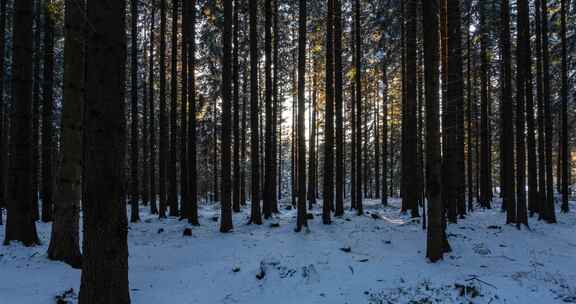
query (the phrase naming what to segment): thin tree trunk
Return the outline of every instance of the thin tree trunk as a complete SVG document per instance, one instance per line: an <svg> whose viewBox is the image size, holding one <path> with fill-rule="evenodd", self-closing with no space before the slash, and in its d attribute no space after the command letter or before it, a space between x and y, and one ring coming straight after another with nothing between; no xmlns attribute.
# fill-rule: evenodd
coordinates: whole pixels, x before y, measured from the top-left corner
<svg viewBox="0 0 576 304"><path fill-rule="evenodd" d="M54 178L54 129L53 125L54 121L54 98L53 94L54 72L54 17L49 10L52 4L51 0L44 1L44 10L45 14L44 23L44 64L43 68L42 117L42 176L41 180L42 184L42 215L41 217L43 222L51 222L53 218L54 196L53 198Z"/></svg>
<svg viewBox="0 0 576 304"><path fill-rule="evenodd" d="M568 7L566 0L561 0L561 27L560 31L561 41L561 104L562 126L561 130L562 144L562 172L561 189L562 199L561 210L564 214L569 212L569 170L570 166L569 159L569 150L568 117L568 75L567 36L566 23Z"/></svg>
<svg viewBox="0 0 576 304"><path fill-rule="evenodd" d="M273 196L275 176L272 176L274 164L272 155L273 151L273 113L272 62L272 33L271 29L272 25L272 11L271 4L272 0L265 0L265 39L264 43L265 63L265 129L264 178L263 201L263 214L265 219L268 219L272 214Z"/></svg>
<svg viewBox="0 0 576 304"><path fill-rule="evenodd" d="M345 179L345 173L344 154L345 150L344 141L343 103L342 52L342 8L340 0L333 0L334 12L334 93L336 131L335 135L336 149L336 164L335 209L335 216L342 216L344 213Z"/></svg>
<svg viewBox="0 0 576 304"><path fill-rule="evenodd" d="M545 145L546 189L546 201L543 208L543 219L549 223L556 223L554 200L553 167L553 160L552 147L553 135L551 102L550 93L551 95L550 82L550 67L548 35L548 11L547 0L541 0L541 18L542 24L541 28L542 32L542 61L543 73L542 77L543 83L543 92L545 136Z"/></svg>
<svg viewBox="0 0 576 304"><path fill-rule="evenodd" d="M149 92L148 97L149 107L149 125L146 127L149 128L149 149L148 162L150 170L150 214L158 214L157 203L156 174L156 157L157 153L156 130L155 122L156 118L155 109L155 93L154 85L155 81L154 74L154 49L155 41L154 43L155 21L155 5L152 5L150 15L151 15L150 30L149 61L149 65L148 69L149 74L148 79Z"/></svg>
<svg viewBox="0 0 576 304"><path fill-rule="evenodd" d="M296 232L300 232L303 228L308 229L306 210L306 175L301 172L305 172L306 167L305 163L306 159L305 155L306 151L305 142L305 127L304 123L305 117L305 98L306 54L307 15L306 0L299 0L299 20L298 43L298 99L297 134L298 150L297 155L298 159L297 163L298 179L298 196L297 225Z"/></svg>
<svg viewBox="0 0 576 304"><path fill-rule="evenodd" d="M4 85L5 77L4 73L5 58L6 30L7 0L0 0L0 225L3 225L2 215L3 209L6 205L6 177L5 173L6 169L7 145L6 135L7 109L4 98Z"/></svg>
<svg viewBox="0 0 576 304"><path fill-rule="evenodd" d="M250 115L251 125L250 129L251 137L251 193L251 212L250 223L260 225L262 222L260 207L260 172L259 168L260 164L259 157L259 126L258 96L259 92L258 85L258 45L257 36L257 11L258 9L256 1L249 1L250 37L250 66L251 64L250 81L251 86L250 89L251 98L250 105Z"/></svg>
<svg viewBox="0 0 576 304"><path fill-rule="evenodd" d="M405 171L401 173L405 180L406 191L402 193L403 200L406 200L406 206L411 212L412 217L419 217L418 204L418 192L412 190L417 188L417 126L417 88L416 84L417 62L417 55L416 50L417 46L416 39L417 33L416 29L417 19L417 4L416 0L409 0L406 4L406 14L407 18L406 35L406 73L407 77L406 82L406 125L405 132L402 136L406 139L405 153L402 157L406 159L405 166Z"/></svg>
<svg viewBox="0 0 576 304"><path fill-rule="evenodd" d="M241 194L240 153L240 124L239 120L240 116L239 93L239 48L240 48L238 39L239 31L239 18L238 18L240 7L240 0L234 0L233 25L233 69L232 73L233 93L233 139L234 137L233 146L233 195L233 212L240 212L241 200Z"/></svg>
<svg viewBox="0 0 576 304"><path fill-rule="evenodd" d="M189 38L187 39L188 45L188 52L189 59L187 64L189 81L188 87L189 91L188 134L188 143L189 147L188 152L188 193L187 197L189 201L187 205L189 206L187 216L188 222L193 225L199 225L198 216L197 185L197 158L196 135L196 77L195 73L196 53L196 40L195 36L196 28L196 0L192 0L189 4L188 9L189 9L188 16L189 17L188 32Z"/></svg>
<svg viewBox="0 0 576 304"><path fill-rule="evenodd" d="M356 124L356 194L355 192L357 213L359 215L363 215L362 190L363 181L362 178L363 167L362 169L362 149L363 151L362 136L363 132L362 127L362 81L361 83L362 75L362 52L361 29L361 11L360 0L355 0L355 44L356 42L355 50L356 58L355 65L356 71L355 78L355 82Z"/></svg>
<svg viewBox="0 0 576 304"><path fill-rule="evenodd" d="M166 218L167 199L167 191L166 187L167 183L168 147L168 139L166 93L166 24L167 20L166 11L166 0L160 0L160 13L161 17L160 26L160 40L159 63L160 67L159 102L160 106L159 113L159 188L160 203L159 210L159 218Z"/></svg>
<svg viewBox="0 0 576 304"><path fill-rule="evenodd" d="M514 126L512 118L514 117L513 109L512 90L512 73L511 50L510 27L510 6L508 0L504 0L501 4L501 17L500 34L502 65L502 105L501 124L503 141L502 142L502 152L501 156L502 160L503 181L502 179L503 204L507 212L507 224L516 223L516 213L515 180L514 161L515 157L514 152L514 143L509 139L514 138Z"/></svg>
<svg viewBox="0 0 576 304"><path fill-rule="evenodd" d="M177 69L178 47L178 12L180 0L172 0L172 22L171 53L171 81L170 85L171 89L170 99L171 103L170 108L170 137L169 152L168 175L168 204L170 208L169 216L179 216L178 197L178 189L177 178L178 174L177 169L177 139L179 131L177 125L178 114L177 111Z"/></svg>
<svg viewBox="0 0 576 304"><path fill-rule="evenodd" d="M131 212L130 222L137 222L140 220L139 213L139 201L138 164L139 160L138 143L138 80L137 76L138 56L137 40L138 32L137 26L138 18L138 7L137 0L130 0L131 12L131 156L130 161L131 159L131 194L130 198Z"/></svg>

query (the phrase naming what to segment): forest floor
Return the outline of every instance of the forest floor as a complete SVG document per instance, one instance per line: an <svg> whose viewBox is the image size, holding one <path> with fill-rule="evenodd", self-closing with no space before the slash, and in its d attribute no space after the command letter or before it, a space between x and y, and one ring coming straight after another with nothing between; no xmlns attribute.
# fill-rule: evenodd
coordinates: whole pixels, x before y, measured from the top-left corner
<svg viewBox="0 0 576 304"><path fill-rule="evenodd" d="M320 205L313 211L314 219L309 221L310 233L295 233L295 210L286 210L283 204L281 214L260 226L246 225L250 210L248 206L239 214L234 214L235 231L226 235L218 232L219 205L201 206L200 215L201 227L192 227L192 236L183 236L183 230L188 227L185 221L170 219L161 220L149 215L146 206L140 209L143 221L129 226L129 271L132 303L140 304L237 303L370 303L576 303L576 212L557 214L559 224L551 225L531 219L530 230L504 224L506 216L497 209L475 211L465 219L448 226L449 240L453 251L437 264L428 263L425 257L426 233L422 230L420 220L413 220L399 212L399 201L393 199L391 206L384 208L375 201L366 201L366 215L359 217L348 211L343 218L335 218L331 226L321 224ZM49 261L46 257L51 225L39 223L38 228L43 245L29 249L17 244L0 247L0 303L36 304L51 303L75 303L80 281L80 272L62 263ZM0 230L0 240L4 239L4 226ZM571 210L576 210L576 204L572 203Z"/></svg>

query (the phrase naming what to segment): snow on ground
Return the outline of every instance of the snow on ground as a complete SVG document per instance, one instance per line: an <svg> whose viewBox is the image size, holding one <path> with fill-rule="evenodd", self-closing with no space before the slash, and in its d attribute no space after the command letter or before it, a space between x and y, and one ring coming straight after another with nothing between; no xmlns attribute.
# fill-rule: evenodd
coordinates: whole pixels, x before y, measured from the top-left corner
<svg viewBox="0 0 576 304"><path fill-rule="evenodd" d="M331 226L322 226L319 207L314 210L309 233L294 233L295 210L286 210L283 204L281 215L261 226L246 225L250 207L234 215L235 231L225 235L218 232L219 205L203 206L200 211L202 227L192 227L192 237L181 235L187 224L176 219L161 220L148 215L146 206L141 211L143 222L129 225L129 251L131 302L139 304L176 303L351 303L576 303L576 213L558 214L558 224L550 225L531 219L531 230L517 230L514 226L504 225L505 217L498 209L476 211L466 219L448 227L449 239L454 251L442 261L433 265L424 258L426 235L419 222L399 213L397 200L388 208L381 207L377 201L367 201L366 216L359 217L349 211L343 218L336 218ZM80 272L60 263L47 260L46 255L51 225L39 223L38 228L43 245L27 249L20 245L0 246L0 303L39 304L56 302L56 296L62 295L73 304L79 287ZM0 239L4 239L4 226L0 230ZM271 227L271 223L278 223L280 227Z"/></svg>

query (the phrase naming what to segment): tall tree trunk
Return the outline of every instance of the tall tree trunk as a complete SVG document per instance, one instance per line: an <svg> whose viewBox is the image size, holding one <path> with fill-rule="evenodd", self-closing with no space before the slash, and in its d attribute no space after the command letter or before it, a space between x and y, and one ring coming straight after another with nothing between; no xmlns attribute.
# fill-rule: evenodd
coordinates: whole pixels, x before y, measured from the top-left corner
<svg viewBox="0 0 576 304"><path fill-rule="evenodd" d="M356 72L355 75L355 82L356 124L356 178L356 206L358 215L363 215L362 192L363 178L362 171L363 173L362 162L362 149L363 151L362 136L363 132L362 127L362 62L361 18L361 11L360 0L355 0L355 44L356 42L355 51L356 58L355 65Z"/></svg>
<svg viewBox="0 0 576 304"><path fill-rule="evenodd" d="M6 30L7 0L0 0L0 225L3 225L2 217L3 209L6 205L6 177L5 173L6 167L7 147L6 135L7 109L4 98L4 85L5 77L4 73L5 58Z"/></svg>
<svg viewBox="0 0 576 304"><path fill-rule="evenodd" d="M273 85L272 83L273 91L273 106L272 129L272 150L271 154L272 158L271 165L271 176L273 179L271 187L272 193L272 203L271 208L273 213L279 213L278 206L278 200L279 198L277 189L280 185L276 184L281 182L280 178L281 172L278 170L277 163L279 164L278 147L279 138L278 133L278 115L281 114L281 104L279 100L278 84L279 72L279 48L280 38L278 25L279 13L279 7L278 0L273 0L273 35L274 39L273 44Z"/></svg>
<svg viewBox="0 0 576 304"><path fill-rule="evenodd" d="M123 189L126 133L125 132L125 105L124 92L125 88L126 40L125 27L125 1L112 1L88 0L87 5L87 21L90 26L87 39L87 62L85 134L86 146L84 153L86 195L83 201L84 226L83 251L84 256L79 297L79 304L130 304L128 269L127 221Z"/></svg>
<svg viewBox="0 0 576 304"><path fill-rule="evenodd" d="M526 121L527 129L526 140L527 155L528 201L528 207L531 213L535 211L538 199L538 170L537 165L536 142L534 108L532 61L530 21L530 9L528 2L522 16L526 25L525 30L525 35L526 37L524 42L526 55L525 55L523 67L525 70L524 80L526 105ZM522 220L525 220L527 225L527 215L526 206L522 206Z"/></svg>
<svg viewBox="0 0 576 304"><path fill-rule="evenodd" d="M32 179L34 173L31 166L32 138L31 130L32 96L32 51L33 0L21 0L14 3L12 68L13 104L10 121L10 146L7 193L7 215L5 237L4 243L8 244L12 241L20 241L26 246L32 246L39 243L34 220L32 196Z"/></svg>
<svg viewBox="0 0 576 304"><path fill-rule="evenodd" d="M402 135L406 140L405 154L401 157L406 158L405 170L402 174L406 184L406 191L402 193L403 200L406 200L406 206L411 212L412 217L419 217L418 206L418 192L412 190L417 188L417 167L416 163L417 157L417 89L416 83L417 63L417 52L416 54L417 45L416 41L417 31L416 27L417 21L417 4L416 0L409 0L406 4L406 14L407 18L406 35L406 73L407 77L406 82L406 124L405 133Z"/></svg>
<svg viewBox="0 0 576 304"><path fill-rule="evenodd" d="M272 215L272 207L274 198L273 193L275 186L275 176L272 176L274 164L272 155L273 151L273 110L272 68L272 34L271 30L272 24L272 11L271 4L272 0L265 0L265 41L264 45L265 61L265 153L263 202L263 210L264 218L267 219Z"/></svg>
<svg viewBox="0 0 576 304"><path fill-rule="evenodd" d="M441 156L439 111L440 111L438 91L439 93L439 79L437 69L438 64L439 44L438 38L439 28L438 10L439 6L436 0L431 0L427 1L423 1L423 14L424 42L425 85L426 103L426 145L425 149L426 153L426 187L428 202L428 218L429 220L427 238L427 251L426 255L433 263L443 258L446 242L442 218L443 210L441 176Z"/></svg>
<svg viewBox="0 0 576 304"><path fill-rule="evenodd" d="M480 150L481 148L480 157L480 206L484 208L491 208L491 190L490 186L491 172L490 153L491 147L491 139L489 127L489 113L490 103L488 90L489 80L489 76L488 33L487 14L485 6L486 4L482 2L480 5L480 22L481 66L480 70L481 86L481 97Z"/></svg>
<svg viewBox="0 0 576 304"><path fill-rule="evenodd" d="M241 193L240 154L240 115L239 92L239 43L238 37L239 33L239 20L240 0L234 0L233 21L233 53L232 72L233 94L232 98L233 102L233 151L233 212L240 212L241 200Z"/></svg>
<svg viewBox="0 0 576 304"><path fill-rule="evenodd" d="M383 117L382 126L382 182L381 201L383 206L387 206L389 193L388 188L389 188L387 179L388 165L388 123L388 78L387 65L384 63L382 66L382 85L383 83L382 108Z"/></svg>
<svg viewBox="0 0 576 304"><path fill-rule="evenodd" d="M323 189L323 209L322 218L324 224L331 224L331 212L333 204L334 186L334 126L334 36L334 0L327 0L326 35L325 77L325 108L324 149L324 166Z"/></svg>
<svg viewBox="0 0 576 304"><path fill-rule="evenodd" d="M336 162L335 211L335 216L342 216L344 213L345 179L345 173L344 154L345 150L344 141L343 101L342 48L342 9L341 0L333 0L334 12L334 94L335 114L336 132L335 130L336 154L335 158Z"/></svg>
<svg viewBox="0 0 576 304"><path fill-rule="evenodd" d="M469 2L467 13L468 14L466 31L467 43L467 78L466 82L467 92L467 105L466 110L467 132L467 164L466 166L468 198L468 211L473 211L474 207L474 178L475 171L473 167L473 137L474 137L472 109L473 99L473 93L474 89L472 83L472 58L473 56L471 43L472 38L470 33L470 29L472 21L472 4Z"/></svg>
<svg viewBox="0 0 576 304"><path fill-rule="evenodd" d="M138 167L139 163L138 140L139 133L138 126L138 79L137 75L138 57L138 49L137 44L138 30L137 26L138 20L138 5L137 0L131 0L130 4L131 10L131 66L131 121L131 167L131 194L130 198L131 212L130 222L137 222L140 220L139 213L139 198Z"/></svg>
<svg viewBox="0 0 576 304"><path fill-rule="evenodd" d="M541 28L542 32L542 61L543 73L542 77L543 83L544 122L545 128L545 140L546 194L546 201L543 208L543 219L549 223L556 223L554 199L553 168L553 162L552 145L553 135L551 102L550 75L550 67L548 35L548 9L547 0L541 0L541 20L542 24Z"/></svg>
<svg viewBox="0 0 576 304"><path fill-rule="evenodd" d="M41 106L41 79L42 75L41 71L42 43L42 30L41 17L43 10L43 0L36 0L34 6L34 24L35 28L33 36L33 48L34 52L33 59L34 60L33 67L32 118L32 161L31 165L33 174L32 179L32 188L33 216L35 221L40 219L39 204L41 185L39 185L41 178L41 164L40 159L41 153L40 136Z"/></svg>
<svg viewBox="0 0 576 304"><path fill-rule="evenodd" d="M306 67L307 15L306 0L299 0L299 19L298 42L298 102L297 125L297 158L297 171L301 174L298 174L298 188L297 225L296 232L300 232L304 226L308 230L306 210L306 175L301 172L305 172L306 166L305 162L306 160L305 154L306 150L305 143L305 85Z"/></svg>
<svg viewBox="0 0 576 304"><path fill-rule="evenodd" d="M177 122L178 118L177 107L177 69L178 47L178 13L180 0L172 0L172 22L171 53L171 81L170 85L171 89L170 99L171 103L170 108L170 139L169 150L168 177L168 204L170 208L169 216L179 216L178 197L178 186L177 182L178 178L177 167L177 142L178 132Z"/></svg>
<svg viewBox="0 0 576 304"><path fill-rule="evenodd" d="M220 232L225 233L231 231L233 227L232 220L232 190L231 177L232 173L231 166L231 143L232 95L231 79L232 65L232 25L233 21L232 6L232 0L224 0L224 19L223 46L223 56L222 61L223 65L222 74L222 147L222 163L221 168L222 172L221 176L222 180L221 184L222 188L221 199L221 213Z"/></svg>
<svg viewBox="0 0 576 304"><path fill-rule="evenodd" d="M258 63L257 18L257 13L258 7L256 1L249 1L250 37L250 63L251 67L250 78L250 92L251 96L250 101L250 115L251 125L250 129L251 137L251 194L251 212L250 223L259 225L262 224L260 205L260 175L259 168L260 164L259 157L259 126L258 96L259 92L258 85Z"/></svg>
<svg viewBox="0 0 576 304"><path fill-rule="evenodd" d="M463 159L462 158L464 149L460 131L464 130L460 123L464 97L463 94L463 78L462 65L463 67L461 44L461 12L459 0L447 0L447 37L448 41L447 52L447 94L445 99L447 112L445 117L447 118L446 125L447 150L446 159L447 173L443 182L447 184L445 189L448 193L443 193L445 202L448 209L448 221L456 223L458 214L463 218L466 213L465 201L460 195L463 179L461 175Z"/></svg>
<svg viewBox="0 0 576 304"><path fill-rule="evenodd" d="M155 27L155 5L152 5L150 15L151 15L150 28L149 63L148 71L149 73L148 80L149 92L148 97L149 107L149 126L146 127L149 128L149 149L148 162L150 170L150 214L158 214L157 203L157 194L158 194L156 186L156 158L157 152L156 129L155 122L156 118L155 109L155 90L154 86L155 82L154 63L154 47L155 43L154 39Z"/></svg>
<svg viewBox="0 0 576 304"><path fill-rule="evenodd" d="M42 110L42 176L41 180L42 184L42 215L41 217L43 222L51 222L53 218L54 196L53 198L54 180L54 129L53 125L54 121L54 98L53 94L54 64L54 19L53 13L49 10L52 4L51 0L44 1L44 47L43 51L44 55L43 77Z"/></svg>
<svg viewBox="0 0 576 304"><path fill-rule="evenodd" d="M81 258L79 236L79 212L82 189L82 130L83 126L82 117L84 102L84 91L85 63L83 34L85 29L85 3L74 0L66 0L65 5L65 34L64 57L64 85L62 109L62 163L59 175L59 180L55 198L54 215L54 220L48 252L48 259L62 261L76 268L81 268Z"/></svg>
<svg viewBox="0 0 576 304"><path fill-rule="evenodd" d="M514 116L513 110L512 89L512 72L511 49L510 26L510 6L508 0L504 0L501 4L501 13L500 36L502 64L502 105L501 124L503 141L502 142L502 150L501 154L502 162L502 175L503 179L501 182L502 186L503 202L507 212L507 223L512 223L516 222L516 195L515 197L514 144L510 139L514 137L514 125L512 119Z"/></svg>
<svg viewBox="0 0 576 304"><path fill-rule="evenodd" d="M569 212L569 170L570 166L569 159L569 150L568 117L568 72L567 43L567 34L566 23L568 7L567 0L561 0L561 27L560 31L561 41L561 104L562 126L561 132L562 144L562 171L561 190L562 198L561 211L565 213Z"/></svg>
<svg viewBox="0 0 576 304"><path fill-rule="evenodd" d="M307 191L308 209L312 210L316 203L316 174L317 164L316 149L317 127L317 89L318 73L317 68L318 64L315 60L312 64L312 84L310 87L311 92L309 100L309 106L310 118L309 122L310 130L309 136L308 165L308 187Z"/></svg>
<svg viewBox="0 0 576 304"><path fill-rule="evenodd" d="M526 148L525 137L526 125L525 127L526 119L525 109L527 102L527 69L526 65L529 60L526 47L529 47L529 33L528 10L528 4L527 0L518 0L518 32L517 65L517 71L516 75L517 79L516 90L517 88L516 101L516 151L517 155L516 162L516 187L517 185L516 194L517 199L516 214L516 222L519 228L521 223L527 224L526 207Z"/></svg>
<svg viewBox="0 0 576 304"><path fill-rule="evenodd" d="M537 104L538 108L537 112L538 130L538 200L535 210L539 215L539 219L542 219L546 200L546 170L545 143L544 102L542 73L543 68L542 63L542 20L541 22L542 9L541 0L535 0L534 4L535 8L536 45L535 49L536 53L536 74Z"/></svg>
<svg viewBox="0 0 576 304"><path fill-rule="evenodd" d="M189 23L187 32L189 36L187 40L188 46L188 55L189 59L187 63L188 75L189 102L188 123L188 177L187 179L189 183L187 199L189 199L187 212L186 216L190 224L195 225L199 225L198 216L197 187L197 158L196 135L196 76L195 72L196 54L196 0L192 0L188 5L189 13L188 11Z"/></svg>
<svg viewBox="0 0 576 304"><path fill-rule="evenodd" d="M181 206L180 215L181 220L185 218L189 208L188 189L188 156L187 152L188 146L188 122L188 81L188 47L189 29L188 25L189 1L183 1L181 11L182 20L181 23L181 62L181 100L180 111L181 115L180 132L180 187L181 195L180 202Z"/></svg>
<svg viewBox="0 0 576 304"><path fill-rule="evenodd" d="M160 79L159 90L159 140L159 197L160 195L159 218L166 218L167 199L167 191L166 187L167 183L168 147L168 127L166 103L166 24L167 20L166 11L166 0L160 0L160 13L161 17L160 24L160 39L159 64L160 68L159 75Z"/></svg>

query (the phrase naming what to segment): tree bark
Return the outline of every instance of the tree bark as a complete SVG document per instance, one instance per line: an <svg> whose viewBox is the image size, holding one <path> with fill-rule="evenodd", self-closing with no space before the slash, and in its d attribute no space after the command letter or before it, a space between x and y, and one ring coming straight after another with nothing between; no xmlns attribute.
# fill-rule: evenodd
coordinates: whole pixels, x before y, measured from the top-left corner
<svg viewBox="0 0 576 304"><path fill-rule="evenodd" d="M127 217L123 192L125 155L124 150L126 139L124 111L125 113L124 94L125 86L126 40L125 27L125 1L111 1L89 0L87 6L87 22L91 25L87 36L87 62L85 134L86 146L84 153L86 175L85 186L86 195L83 200L84 224L83 252L84 256L79 297L79 304L130 304L128 275Z"/></svg>
<svg viewBox="0 0 576 304"><path fill-rule="evenodd" d="M159 75L160 79L159 90L159 154L159 197L160 195L159 218L166 218L167 199L167 191L166 187L167 183L168 146L168 137L166 99L166 24L167 20L166 11L166 0L160 0L160 13L161 17L160 24L160 39L159 64L160 68Z"/></svg>
<svg viewBox="0 0 576 304"><path fill-rule="evenodd" d="M251 212L250 223L259 225L262 224L260 205L260 195L259 148L258 93L258 63L257 18L257 5L256 1L249 1L250 37L250 63L251 67L250 78L250 92L251 96L250 101L250 115L251 125L250 129L251 139L251 189Z"/></svg>
<svg viewBox="0 0 576 304"><path fill-rule="evenodd" d="M53 12L49 11L52 4L51 0L44 1L44 47L43 51L44 57L43 75L42 112L42 179L41 177L42 187L41 196L42 202L42 211L41 218L43 222L50 222L53 220L54 194L54 143L54 98L53 94L54 72L54 19Z"/></svg>
<svg viewBox="0 0 576 304"><path fill-rule="evenodd" d="M62 261L76 268L81 268L81 258L79 236L79 211L82 194L82 133L83 125L82 118L85 94L84 90L85 66L84 45L83 36L85 28L85 3L74 0L66 0L65 5L65 34L64 57L64 85L62 109L62 163L59 175L59 180L54 209L54 220L48 253L48 259Z"/></svg>
<svg viewBox="0 0 576 304"><path fill-rule="evenodd" d="M569 170L570 166L569 159L569 150L568 117L568 67L567 44L567 37L566 22L568 6L566 0L561 0L561 27L560 31L561 43L561 104L562 126L561 132L562 144L562 170L561 191L562 197L561 210L564 214L569 212L569 186L570 182L569 177Z"/></svg>
<svg viewBox="0 0 576 304"><path fill-rule="evenodd" d="M171 103L170 108L170 137L169 152L168 175L168 204L170 208L169 216L179 216L178 193L177 151L178 126L177 125L178 116L177 105L177 90L178 92L177 77L178 39L178 13L180 0L172 0L172 20L171 55L171 81L170 85L171 89L170 99Z"/></svg>
<svg viewBox="0 0 576 304"><path fill-rule="evenodd" d="M138 54L137 40L138 32L137 26L138 18L138 5L137 0L130 0L131 16L131 83L131 159L130 157L131 165L130 164L131 172L131 194L130 198L131 212L130 222L137 222L140 220L139 211L139 180L138 169L139 161L138 138L139 134L138 125L138 76L137 78Z"/></svg>
<svg viewBox="0 0 576 304"><path fill-rule="evenodd" d="M26 246L32 246L39 243L34 220L32 194L32 180L34 173L31 166L32 138L31 130L32 96L32 41L33 37L32 32L33 17L32 10L33 0L21 0L14 3L12 68L13 104L10 121L10 146L7 193L7 218L4 244L8 245L12 241L20 241Z"/></svg>
<svg viewBox="0 0 576 304"><path fill-rule="evenodd" d="M306 175L302 172L305 172L306 166L305 162L306 158L305 154L306 150L305 143L305 85L306 67L307 15L306 0L299 0L299 20L298 43L298 93L297 128L297 160L298 184L298 189L297 224L296 232L300 232L303 228L308 229L306 210Z"/></svg>
<svg viewBox="0 0 576 304"><path fill-rule="evenodd" d="M232 173L231 166L231 140L232 92L231 83L232 61L232 24L233 20L232 9L232 0L224 0L224 20L223 47L223 56L222 60L223 64L222 75L222 109L223 113L222 122L222 163L221 167L222 173L221 213L220 232L225 233L231 231L233 227L232 220L232 192L231 177Z"/></svg>
<svg viewBox="0 0 576 304"><path fill-rule="evenodd" d="M439 44L438 38L439 28L439 5L436 0L430 0L428 1L423 1L423 8L424 40L425 87L426 109L426 187L428 202L428 218L429 220L427 238L427 251L426 256L430 261L435 262L443 258L444 251L445 235L443 229L442 219L443 207L442 197L441 164L441 156L439 110L439 79L437 69L438 64Z"/></svg>

